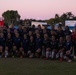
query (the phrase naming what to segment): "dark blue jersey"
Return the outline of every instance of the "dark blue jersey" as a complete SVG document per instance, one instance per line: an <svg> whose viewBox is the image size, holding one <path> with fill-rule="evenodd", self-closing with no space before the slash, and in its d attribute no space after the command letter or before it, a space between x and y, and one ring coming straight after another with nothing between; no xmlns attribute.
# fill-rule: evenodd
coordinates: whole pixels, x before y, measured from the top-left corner
<svg viewBox="0 0 76 75"><path fill-rule="evenodd" d="M12 38L7 38L6 41L6 47L7 45L9 49L10 48L11 49L13 45L13 41Z"/></svg>
<svg viewBox="0 0 76 75"><path fill-rule="evenodd" d="M67 35L71 35L71 31L64 31L64 35L67 36Z"/></svg>
<svg viewBox="0 0 76 75"><path fill-rule="evenodd" d="M16 57L17 55L17 51L12 50L11 55Z"/></svg>
<svg viewBox="0 0 76 75"><path fill-rule="evenodd" d="M18 36L18 38L14 37L13 42L16 47L19 48L21 47L21 40Z"/></svg>
<svg viewBox="0 0 76 75"><path fill-rule="evenodd" d="M1 38L0 36L0 46L3 46L4 48L5 44L5 38Z"/></svg>
<svg viewBox="0 0 76 75"><path fill-rule="evenodd" d="M50 44L52 50L55 49L57 50L58 48L58 42L56 41L51 41Z"/></svg>
<svg viewBox="0 0 76 75"><path fill-rule="evenodd" d="M57 31L57 37L59 40L60 37L64 37L64 31L62 29L61 31Z"/></svg>
<svg viewBox="0 0 76 75"><path fill-rule="evenodd" d="M58 50L60 50L64 48L65 48L65 43L64 42L60 43L59 41L58 46Z"/></svg>
<svg viewBox="0 0 76 75"><path fill-rule="evenodd" d="M71 50L69 49L73 46L72 41L67 42L66 40L65 45L65 47L66 51Z"/></svg>
<svg viewBox="0 0 76 75"><path fill-rule="evenodd" d="M24 39L20 42L22 42L22 47L25 49L23 50L28 50L28 39Z"/></svg>
<svg viewBox="0 0 76 75"><path fill-rule="evenodd" d="M14 33L15 28L14 30L14 28L10 28L11 33Z"/></svg>
<svg viewBox="0 0 76 75"><path fill-rule="evenodd" d="M36 38L35 41L35 48L37 49L42 47L42 39L40 38Z"/></svg>
<svg viewBox="0 0 76 75"><path fill-rule="evenodd" d="M16 30L18 31L20 37L24 36L23 35L23 30L21 29Z"/></svg>
<svg viewBox="0 0 76 75"><path fill-rule="evenodd" d="M5 39L7 38L7 30L4 29L3 32Z"/></svg>
<svg viewBox="0 0 76 75"><path fill-rule="evenodd" d="M42 46L44 46L46 48L50 47L50 40L49 39L45 40L44 38Z"/></svg>
<svg viewBox="0 0 76 75"><path fill-rule="evenodd" d="M35 51L35 42L34 41L30 42L32 41L29 41L29 49L33 54Z"/></svg>

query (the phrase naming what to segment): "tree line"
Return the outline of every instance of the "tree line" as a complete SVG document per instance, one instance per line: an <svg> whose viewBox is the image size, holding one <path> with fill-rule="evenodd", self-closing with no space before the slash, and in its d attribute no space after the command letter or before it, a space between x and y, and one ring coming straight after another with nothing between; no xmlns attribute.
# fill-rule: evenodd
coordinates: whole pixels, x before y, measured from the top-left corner
<svg viewBox="0 0 76 75"><path fill-rule="evenodd" d="M30 25L31 23L31 21L44 21L51 25L54 25L58 23L62 23L62 25L65 25L65 20L76 20L76 16L71 12L67 12L62 14L63 15L55 14L55 17L53 18L47 19L49 20L45 19L47 20L41 20L31 19L27 19L23 20L19 18L21 17L17 10L16 11L14 10L8 10L4 12L3 12L2 16L4 19L5 26L6 25L10 25L11 23L15 25L19 25L19 24L23 25L27 24Z"/></svg>

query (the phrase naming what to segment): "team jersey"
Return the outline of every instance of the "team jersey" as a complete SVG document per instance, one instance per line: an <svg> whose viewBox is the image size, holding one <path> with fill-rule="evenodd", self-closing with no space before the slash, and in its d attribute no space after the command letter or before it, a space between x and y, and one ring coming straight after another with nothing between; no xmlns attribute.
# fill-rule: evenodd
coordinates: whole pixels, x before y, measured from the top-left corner
<svg viewBox="0 0 76 75"><path fill-rule="evenodd" d="M64 48L65 48L65 42L60 43L59 41L58 46L58 50L60 50Z"/></svg>
<svg viewBox="0 0 76 75"><path fill-rule="evenodd" d="M6 47L7 45L9 49L11 49L13 45L13 41L12 38L7 38L6 41Z"/></svg>
<svg viewBox="0 0 76 75"><path fill-rule="evenodd" d="M56 41L52 41L50 42L51 50L56 49L57 51L58 47L58 42Z"/></svg>
<svg viewBox="0 0 76 75"><path fill-rule="evenodd" d="M65 45L65 47L66 51L71 50L69 49L73 46L72 41L67 42L66 40Z"/></svg>
<svg viewBox="0 0 76 75"><path fill-rule="evenodd" d="M28 50L28 39L23 39L22 42L22 46L25 52L26 51Z"/></svg>
<svg viewBox="0 0 76 75"><path fill-rule="evenodd" d="M18 31L20 37L23 37L23 30L21 29L16 30Z"/></svg>
<svg viewBox="0 0 76 75"><path fill-rule="evenodd" d="M14 37L13 42L14 45L19 49L21 46L21 39L19 38Z"/></svg>
<svg viewBox="0 0 76 75"><path fill-rule="evenodd" d="M64 31L64 35L67 36L67 35L71 35L71 31Z"/></svg>
<svg viewBox="0 0 76 75"><path fill-rule="evenodd" d="M49 39L45 40L44 38L42 46L44 46L46 48L50 47L50 40Z"/></svg>
<svg viewBox="0 0 76 75"><path fill-rule="evenodd" d="M42 47L42 39L40 38L36 38L35 41L35 48L37 49Z"/></svg>
<svg viewBox="0 0 76 75"><path fill-rule="evenodd" d="M36 42L32 41L33 42L29 41L29 46L28 46L30 51L33 53L35 52L35 43Z"/></svg>
<svg viewBox="0 0 76 75"><path fill-rule="evenodd" d="M15 50L12 50L11 55L14 57L16 57L18 53L17 54L17 50L13 51Z"/></svg>
<svg viewBox="0 0 76 75"><path fill-rule="evenodd" d="M5 38L3 37L4 38L0 37L0 46L6 47L5 46Z"/></svg>
<svg viewBox="0 0 76 75"><path fill-rule="evenodd" d="M61 31L57 31L57 36L59 40L60 37L64 37L64 31L63 30Z"/></svg>
<svg viewBox="0 0 76 75"><path fill-rule="evenodd" d="M3 32L5 39L7 38L7 30L4 29Z"/></svg>

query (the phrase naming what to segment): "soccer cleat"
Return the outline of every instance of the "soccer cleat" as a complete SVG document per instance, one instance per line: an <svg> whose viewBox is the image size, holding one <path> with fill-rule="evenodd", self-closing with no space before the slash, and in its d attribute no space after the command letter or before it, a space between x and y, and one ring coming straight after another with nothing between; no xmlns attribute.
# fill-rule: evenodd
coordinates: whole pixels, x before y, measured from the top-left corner
<svg viewBox="0 0 76 75"><path fill-rule="evenodd" d="M63 58L60 58L59 61L63 61Z"/></svg>
<svg viewBox="0 0 76 75"><path fill-rule="evenodd" d="M48 60L48 58L44 58L44 60Z"/></svg>
<svg viewBox="0 0 76 75"><path fill-rule="evenodd" d="M69 63L73 61L69 59L67 62L69 62Z"/></svg>

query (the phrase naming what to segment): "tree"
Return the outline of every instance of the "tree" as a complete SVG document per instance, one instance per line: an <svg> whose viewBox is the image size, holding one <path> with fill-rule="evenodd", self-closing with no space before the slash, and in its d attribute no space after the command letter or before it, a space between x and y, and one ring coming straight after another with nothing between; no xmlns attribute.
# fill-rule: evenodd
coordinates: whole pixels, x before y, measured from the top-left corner
<svg viewBox="0 0 76 75"><path fill-rule="evenodd" d="M8 24L8 25L12 23L13 24L18 24L16 23L20 20L20 16L17 11L12 10L8 10L6 11L2 14L2 15L4 19L4 22Z"/></svg>

